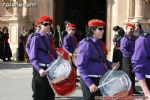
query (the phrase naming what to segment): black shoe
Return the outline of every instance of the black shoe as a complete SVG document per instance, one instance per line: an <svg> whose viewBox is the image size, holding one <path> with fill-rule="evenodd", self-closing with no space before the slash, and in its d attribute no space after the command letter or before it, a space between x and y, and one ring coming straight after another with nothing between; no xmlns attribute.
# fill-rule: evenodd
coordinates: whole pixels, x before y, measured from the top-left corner
<svg viewBox="0 0 150 100"><path fill-rule="evenodd" d="M134 89L133 94L137 95L135 94L139 95L137 94L143 94L141 92L135 90Z"/></svg>
<svg viewBox="0 0 150 100"><path fill-rule="evenodd" d="M13 61L10 59L8 59L8 61Z"/></svg>
<svg viewBox="0 0 150 100"><path fill-rule="evenodd" d="M80 80L76 78L76 82L79 82Z"/></svg>

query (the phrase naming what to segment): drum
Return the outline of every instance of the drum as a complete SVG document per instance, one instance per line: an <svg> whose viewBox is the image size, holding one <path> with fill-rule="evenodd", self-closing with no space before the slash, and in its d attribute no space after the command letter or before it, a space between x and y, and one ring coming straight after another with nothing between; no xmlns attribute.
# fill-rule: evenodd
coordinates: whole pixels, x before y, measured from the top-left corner
<svg viewBox="0 0 150 100"><path fill-rule="evenodd" d="M57 83L66 79L66 77L67 79L70 74L72 69L71 70L71 65L70 64L67 60L61 59L59 56L58 59L57 59L50 63L49 68L45 71L47 72L47 76L50 82L53 83Z"/></svg>
<svg viewBox="0 0 150 100"><path fill-rule="evenodd" d="M75 66L76 66L76 62L77 54L77 48L76 48L72 56L72 61Z"/></svg>
<svg viewBox="0 0 150 100"><path fill-rule="evenodd" d="M62 48L58 48L57 51L61 53L63 52L64 54L63 58L58 57L58 59L57 59L50 63L50 64L47 70L46 69L47 75L47 77L51 85L56 93L62 96L65 96L73 92L76 88L76 80L75 82L76 77L76 73L74 69L71 65L68 58L69 57L67 53L68 52L65 52Z"/></svg>
<svg viewBox="0 0 150 100"><path fill-rule="evenodd" d="M101 92L103 96L126 96L128 95L131 88L131 82L128 76L125 72L121 71L119 71L113 70L115 71L108 70L110 71L106 72L100 80L99 84L98 88L99 87Z"/></svg>

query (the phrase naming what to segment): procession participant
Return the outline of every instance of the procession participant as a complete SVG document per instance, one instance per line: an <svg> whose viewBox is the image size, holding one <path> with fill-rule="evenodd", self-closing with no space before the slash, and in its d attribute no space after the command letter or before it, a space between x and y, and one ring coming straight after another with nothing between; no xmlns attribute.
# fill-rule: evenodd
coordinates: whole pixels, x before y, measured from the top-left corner
<svg viewBox="0 0 150 100"><path fill-rule="evenodd" d="M61 33L62 42L64 38L68 33L68 25L71 24L71 21L67 20L64 22L65 30L64 29Z"/></svg>
<svg viewBox="0 0 150 100"><path fill-rule="evenodd" d="M120 49L120 42L125 33L123 29L122 28L118 26L114 26L113 29L113 30L115 33L115 35L113 39L114 46L113 53L113 57L112 61L115 62L120 62L120 67L119 68L121 71L122 67L122 53Z"/></svg>
<svg viewBox="0 0 150 100"><path fill-rule="evenodd" d="M33 66L33 77L32 81L33 91L33 100L53 100L55 99L55 95L50 85L46 76L46 72L45 71L52 60L50 60L49 54L51 49L50 46L50 37L49 35L50 27L52 23L52 19L48 16L42 16L39 18L40 22L40 26L41 28L38 34L40 34L34 37L36 38L33 38L31 43L30 45L32 46L30 50L30 61Z"/></svg>
<svg viewBox="0 0 150 100"><path fill-rule="evenodd" d="M63 44L63 48L66 52L67 50L67 52L72 58L72 55L77 46L77 39L75 35L76 30L76 26L74 24L70 24L67 26L68 30L67 32L69 33L64 37Z"/></svg>
<svg viewBox="0 0 150 100"><path fill-rule="evenodd" d="M105 24L102 20L97 19L93 19L88 22L88 26L91 32L90 31L89 37L86 38L81 41L80 42L77 49L78 49L76 63L78 71L79 69L80 75L80 79L83 95L85 100L95 100L95 96L99 96L100 95L100 91L99 91L97 86L98 86L100 78L100 76L104 75L104 74L107 70L113 68L111 67L119 66L119 63L112 64L111 62L106 59L106 56L102 48L102 40L101 40L103 36L104 32L104 28Z"/></svg>
<svg viewBox="0 0 150 100"><path fill-rule="evenodd" d="M126 26L126 32L124 36L121 40L121 45L120 45L121 47L121 51L123 55L122 62L122 69L125 73L126 72L130 79L132 83L132 90L131 88L132 93L136 94L140 94L137 90L136 92L135 85L135 76L133 72L132 71L132 67L131 58L134 52L135 46L135 39L133 34L135 29L135 26L132 24L128 23Z"/></svg>
<svg viewBox="0 0 150 100"><path fill-rule="evenodd" d="M6 61L4 53L4 48L3 50L4 46L4 32L3 34L2 30L0 26L0 59L3 60L4 63Z"/></svg>
<svg viewBox="0 0 150 100"><path fill-rule="evenodd" d="M140 34L139 39L138 37L135 43L135 51L132 57L132 63L133 71L135 74L136 78L137 78L140 85L144 93L144 95L148 97L149 98L145 100L150 100L150 51L149 53L150 49L150 34L148 33L145 34L145 33L141 35Z"/></svg>
<svg viewBox="0 0 150 100"><path fill-rule="evenodd" d="M68 34L64 37L63 44L63 49L69 54L69 58L71 61L73 68L74 66L75 72L76 70L77 69L72 60L73 59L71 59L74 52L77 47L77 39L75 35L76 30L76 26L74 24L70 24L67 26L67 30ZM76 81L80 81L77 79L76 77Z"/></svg>

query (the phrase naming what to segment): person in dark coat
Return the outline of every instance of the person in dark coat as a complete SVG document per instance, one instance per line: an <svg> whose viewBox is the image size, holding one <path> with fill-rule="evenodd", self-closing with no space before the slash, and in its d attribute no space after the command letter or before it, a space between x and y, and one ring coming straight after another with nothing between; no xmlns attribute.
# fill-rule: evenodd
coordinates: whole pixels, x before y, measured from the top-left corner
<svg viewBox="0 0 150 100"><path fill-rule="evenodd" d="M122 68L122 53L120 49L120 42L125 33L123 29L124 28L122 28L118 26L114 26L113 29L113 30L115 33L115 35L113 39L114 46L113 53L113 60L111 61L116 62L120 62L120 66L118 70L121 70Z"/></svg>
<svg viewBox="0 0 150 100"><path fill-rule="evenodd" d="M6 61L10 61L11 61L12 53L8 40L9 38L8 28L6 27L4 27L2 31L4 35L4 61L7 60ZM6 60L6 57L8 59Z"/></svg>
<svg viewBox="0 0 150 100"><path fill-rule="evenodd" d="M144 31L141 24L140 23L136 23L134 24L135 26L135 30L134 34L135 38L136 38L140 37L138 36L144 33Z"/></svg>
<svg viewBox="0 0 150 100"><path fill-rule="evenodd" d="M4 46L4 35L2 31L1 30L1 26L0 28L0 59L4 61L6 61L4 55L4 48L3 50Z"/></svg>
<svg viewBox="0 0 150 100"><path fill-rule="evenodd" d="M26 55L25 48L26 43L28 36L28 34L25 28L23 26L23 32L20 36L19 39L20 37L19 46L19 56L18 60L20 61L24 61L24 60L28 61L28 56Z"/></svg>

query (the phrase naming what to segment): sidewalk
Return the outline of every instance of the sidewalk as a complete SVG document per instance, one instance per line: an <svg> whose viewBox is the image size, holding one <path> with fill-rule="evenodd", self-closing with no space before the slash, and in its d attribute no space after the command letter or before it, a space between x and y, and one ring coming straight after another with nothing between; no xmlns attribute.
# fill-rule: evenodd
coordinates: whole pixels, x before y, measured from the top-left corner
<svg viewBox="0 0 150 100"><path fill-rule="evenodd" d="M32 73L32 69L31 64L24 62L0 62L0 100L32 100L32 91L31 87ZM74 92L70 95L66 97L63 97L56 95L56 100L82 100L82 94L81 90L80 85L81 84L77 83L79 85Z"/></svg>

